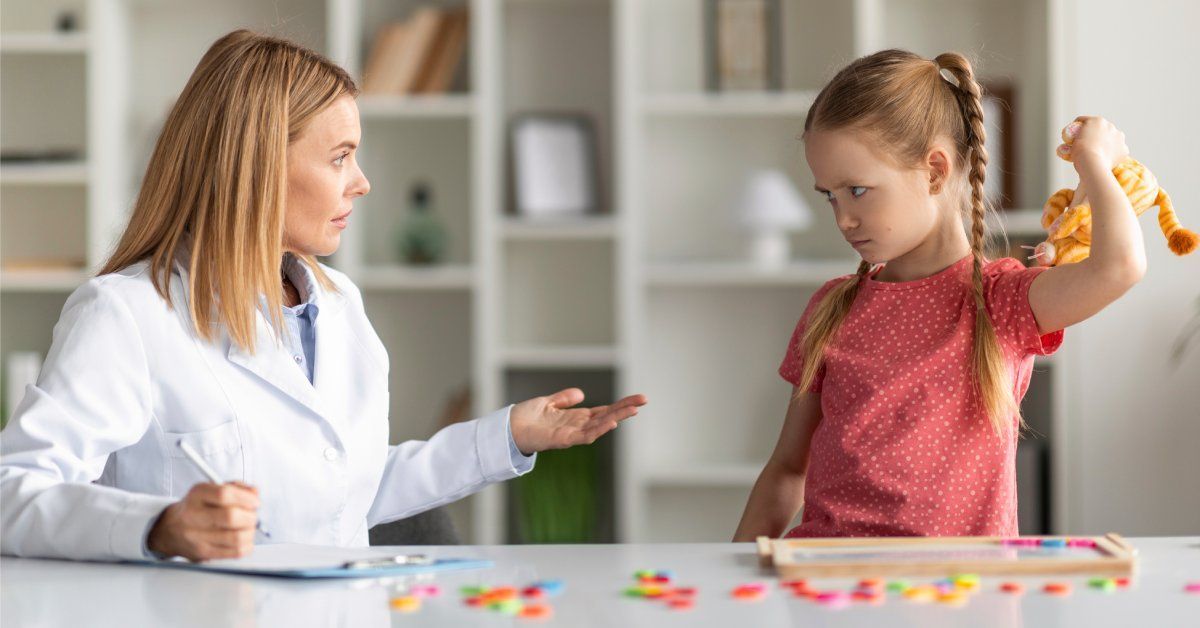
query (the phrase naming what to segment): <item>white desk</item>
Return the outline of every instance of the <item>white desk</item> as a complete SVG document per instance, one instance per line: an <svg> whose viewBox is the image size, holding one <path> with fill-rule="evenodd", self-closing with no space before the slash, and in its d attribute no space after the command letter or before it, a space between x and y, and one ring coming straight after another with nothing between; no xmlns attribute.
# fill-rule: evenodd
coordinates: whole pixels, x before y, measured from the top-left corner
<svg viewBox="0 0 1200 628"><path fill-rule="evenodd" d="M775 578L758 568L751 544L696 544L552 546L475 546L408 548L433 555L482 557L495 561L493 569L441 574L435 580L444 590L441 597L425 601L421 610L410 615L391 611L388 603L399 580L303 582L222 575L138 566L6 558L0 559L0 623L6 628L37 626L99 627L104 626L340 626L366 628L389 626L511 626L515 625L606 626L827 626L1060 626L1200 626L1200 595L1183 593L1184 582L1200 580L1200 537L1131 538L1139 553L1139 570L1131 589L1108 594L1087 588L1085 577L1069 578L1076 591L1064 599L1040 593L1044 578L1025 579L1030 591L1020 598L996 591L997 578L983 578L982 589L963 607L912 603L893 593L882 606L855 605L839 610L825 608L775 587ZM556 615L549 621L523 620L464 605L457 589L466 584L517 585L551 577L566 581L565 593L551 600ZM637 569L672 569L679 585L695 585L699 590L695 609L675 612L660 602L621 596ZM755 580L771 581L769 597L760 602L737 602L728 595L733 586ZM818 587L846 581L821 580Z"/></svg>

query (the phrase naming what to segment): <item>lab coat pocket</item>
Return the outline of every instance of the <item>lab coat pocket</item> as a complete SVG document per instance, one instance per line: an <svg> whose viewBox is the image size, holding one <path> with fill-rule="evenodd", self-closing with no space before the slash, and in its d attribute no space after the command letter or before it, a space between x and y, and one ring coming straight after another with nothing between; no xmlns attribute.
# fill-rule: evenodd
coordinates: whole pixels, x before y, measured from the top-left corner
<svg viewBox="0 0 1200 628"><path fill-rule="evenodd" d="M178 445L180 441L186 443L198 452L203 460L223 481L244 480L244 466L242 444L237 421L229 421L216 426L197 431L183 432L164 431L170 461L171 481L171 492L173 496L182 496L195 484L209 481L202 471L187 457Z"/></svg>

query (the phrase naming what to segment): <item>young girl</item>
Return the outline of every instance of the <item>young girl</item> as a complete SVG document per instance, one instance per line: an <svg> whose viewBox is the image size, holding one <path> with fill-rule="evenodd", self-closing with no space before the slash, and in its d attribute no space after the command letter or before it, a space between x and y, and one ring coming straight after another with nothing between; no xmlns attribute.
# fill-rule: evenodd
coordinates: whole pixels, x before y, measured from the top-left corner
<svg viewBox="0 0 1200 628"><path fill-rule="evenodd" d="M1122 133L1101 117L1079 117L1067 127L1067 153L1080 177L1078 198L1090 197L1094 215L1091 256L1079 263L1052 268L1025 268L1015 259L985 260L984 176L988 159L980 90L967 59L951 52L930 60L900 50L887 50L859 59L840 71L819 94L808 112L804 130L805 154L819 191L828 198L841 234L862 258L857 273L829 281L815 293L797 324L779 373L795 387L777 446L756 482L734 540L781 536L803 504L803 519L785 536L1017 535L1015 452L1021 420L1018 404L1029 384L1034 356L1052 354L1062 343L1063 328L1091 317L1134 285L1144 274L1145 256L1136 216L1110 169L1128 153Z"/></svg>

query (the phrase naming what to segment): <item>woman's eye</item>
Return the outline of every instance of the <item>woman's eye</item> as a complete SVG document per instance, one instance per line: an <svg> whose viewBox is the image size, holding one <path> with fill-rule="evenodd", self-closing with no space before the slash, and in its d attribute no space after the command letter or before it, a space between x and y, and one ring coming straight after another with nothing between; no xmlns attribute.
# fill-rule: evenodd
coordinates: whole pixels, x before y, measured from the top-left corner
<svg viewBox="0 0 1200 628"><path fill-rule="evenodd" d="M348 156L348 153L344 153L336 158L333 163L338 166L342 166L346 157Z"/></svg>
<svg viewBox="0 0 1200 628"><path fill-rule="evenodd" d="M850 189L852 194L855 198L860 197L867 191L867 188L863 186L852 186Z"/></svg>

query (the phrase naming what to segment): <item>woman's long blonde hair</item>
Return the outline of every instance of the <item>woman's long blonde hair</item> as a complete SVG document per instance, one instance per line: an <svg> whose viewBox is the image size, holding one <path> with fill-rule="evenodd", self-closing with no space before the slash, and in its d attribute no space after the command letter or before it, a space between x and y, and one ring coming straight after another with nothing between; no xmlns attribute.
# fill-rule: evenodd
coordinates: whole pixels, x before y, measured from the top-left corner
<svg viewBox="0 0 1200 628"><path fill-rule="evenodd" d="M357 96L358 89L348 73L321 55L292 42L239 29L218 39L203 56L170 112L152 154L128 224L116 248L98 274L114 273L142 260L149 260L152 282L169 305L169 276L178 249L190 241L188 300L192 325L205 341L215 341L223 327L236 344L251 352L255 350L257 308L262 297L277 335L282 332L282 292L280 275L289 144L300 136L313 117L344 95ZM327 290L335 287L312 256L300 256Z"/></svg>
<svg viewBox="0 0 1200 628"><path fill-rule="evenodd" d="M957 53L943 53L931 61L908 51L889 49L858 59L843 69L821 90L808 112L803 130L848 130L861 132L900 164L921 164L936 137L949 137L955 145L957 170L966 174L950 184L952 190L962 190L963 178L970 189L969 209L971 222L970 240L973 259L972 281L975 310L972 364L978 398L997 432L1004 430L1013 414L1020 416L999 340L985 306L982 276L986 230L985 220L988 209L984 199L984 182L988 158L980 88L968 59ZM848 313L872 265L864 260L854 276L832 288L813 311L802 340L803 358L799 391L808 390L816 378L831 340ZM942 70L954 78L954 84L942 77Z"/></svg>

